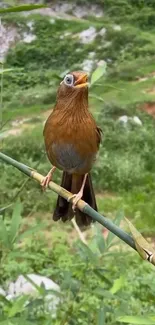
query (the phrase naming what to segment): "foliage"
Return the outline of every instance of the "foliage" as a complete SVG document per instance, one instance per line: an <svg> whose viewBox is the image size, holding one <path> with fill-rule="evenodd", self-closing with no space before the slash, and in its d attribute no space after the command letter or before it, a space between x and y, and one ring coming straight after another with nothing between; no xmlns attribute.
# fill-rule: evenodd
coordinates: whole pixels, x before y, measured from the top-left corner
<svg viewBox="0 0 155 325"><path fill-rule="evenodd" d="M144 66L148 60L153 61L155 44L154 37L154 33L150 31L154 23L152 7L151 2L136 1L137 5L129 0L120 0L116 2L113 0L105 0L104 7L105 14L104 18L95 19L93 21L88 18L84 20L74 20L58 19L32 14L28 16L22 16L17 13L7 14L3 15L3 23L5 26L12 25L17 28L19 38L23 39L25 34L34 34L37 38L30 43L26 43L22 41L18 42L11 47L6 58L6 67L16 69L6 74L4 80L3 101L7 110L11 107L13 110L20 106L22 101L24 106L34 105L34 100L37 101L38 89L44 89L40 93L39 100L41 105L45 103L49 104L53 102L53 96L49 96L50 91L53 93L58 85L57 78L60 74L73 69L81 69L83 61L88 58L91 52L95 53L95 60L104 60L108 62L108 69L110 68L114 74L115 70L119 70L122 63L124 64L124 68L129 64L135 66L135 60L141 60ZM104 36L98 35L92 43L82 44L79 39L79 33L89 28L90 26L94 26L98 32L105 26L106 32ZM136 69L129 69L130 79L135 79ZM114 21L118 19L121 29L119 31L114 29ZM100 0L98 4L103 5L103 1ZM109 15L112 15L112 20L109 21ZM36 96L31 94L36 92ZM137 11L134 6L139 8ZM123 76L120 74L119 79Z"/></svg>
<svg viewBox="0 0 155 325"><path fill-rule="evenodd" d="M13 7L13 6L9 8L0 9L0 13L7 13L26 11L34 10L45 7L44 5L21 5L23 6L18 6L14 7L16 6Z"/></svg>
<svg viewBox="0 0 155 325"><path fill-rule="evenodd" d="M100 226L95 225L92 231L88 247L78 240L68 241L68 232L71 236L71 226L51 225L51 221L46 218L44 225L46 225L46 236L37 230L28 239L24 240L27 237L28 231L24 229L23 219L21 223L23 230L19 232L20 239L20 244L14 244L11 250L9 250L3 259L2 267L0 271L1 276L1 280L16 279L17 275L33 272L41 274L50 277L60 285L62 301L59 306L56 319L51 319L51 313L43 308L46 295L49 291L38 291L39 297L32 300L31 303L25 305L26 297L17 298L9 303L5 298L1 299L1 321L6 322L8 318L11 323L34 324L47 324L52 321L52 324L61 324L63 320L68 324L88 324L88 322L95 325L104 320L104 324L117 324L116 320L122 324L127 318L134 322L137 318L132 315L139 315L139 320L143 317L149 318L149 314L152 314L152 320L155 312L153 305L155 291L153 279L153 267L149 264L139 259L136 254L127 253L120 252L115 249L117 243L114 239L115 235L109 234L105 241ZM17 205L14 211L14 218L10 220L10 224L15 225L15 219L18 219ZM122 217L118 214L115 222L119 224ZM5 219L4 225L8 225L8 219ZM41 218L34 223L42 223ZM47 232L48 228L48 236L46 240ZM50 246L48 244L50 238Z"/></svg>

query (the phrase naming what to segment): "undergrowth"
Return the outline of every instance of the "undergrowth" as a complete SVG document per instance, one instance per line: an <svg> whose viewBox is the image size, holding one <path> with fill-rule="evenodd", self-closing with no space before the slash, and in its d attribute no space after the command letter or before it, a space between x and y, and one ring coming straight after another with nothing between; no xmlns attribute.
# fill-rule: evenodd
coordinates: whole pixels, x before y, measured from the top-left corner
<svg viewBox="0 0 155 325"><path fill-rule="evenodd" d="M25 304L27 297L16 298L12 301L8 302L4 297L1 301L0 308L0 319L3 324L7 324L7 319L12 324L47 324L51 323L56 325L65 323L70 325L91 324L123 324L123 318L132 316L131 324L135 322L137 316L146 321L149 314L153 317L155 310L153 303L155 292L155 284L153 280L153 266L146 262L142 262L136 254L126 250L124 252L124 245L117 249L118 242L114 240L115 235L109 234L105 241L100 226L95 225L90 232L88 245L83 244L79 239L78 241L76 234L72 235L72 227L68 225L53 224L48 218L42 220L42 214L34 219L30 217L31 226L25 223L20 216L21 209L18 202L14 209L14 213L12 218L8 218L6 213L5 221L0 220L0 232L3 228L3 238L1 232L1 260L2 264L0 272L2 285L5 289L9 280L15 281L19 274L39 273L41 275L47 276L56 282L60 287L61 291L59 295L60 301L57 311L56 319L52 317L52 311L45 308L45 300L48 293L43 286L38 293L38 297L29 298L29 302ZM117 214L115 222L119 223L122 218L122 214ZM6 234L4 237L4 229L6 229ZM39 226L40 230L35 228Z"/></svg>

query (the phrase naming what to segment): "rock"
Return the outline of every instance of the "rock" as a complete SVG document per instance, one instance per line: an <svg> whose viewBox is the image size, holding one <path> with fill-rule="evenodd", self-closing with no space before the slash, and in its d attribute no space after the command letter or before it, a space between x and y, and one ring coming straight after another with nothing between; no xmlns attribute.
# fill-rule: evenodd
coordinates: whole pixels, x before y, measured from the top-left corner
<svg viewBox="0 0 155 325"><path fill-rule="evenodd" d="M119 123L120 122L124 124L127 124L128 120L128 116L125 115L118 118Z"/></svg>
<svg viewBox="0 0 155 325"><path fill-rule="evenodd" d="M21 275L17 278L16 282L11 282L9 285L6 298L9 300L11 300L21 295L37 296L39 295L38 291L33 284L26 279L23 275ZM54 282L50 279L44 276L42 276L35 274L28 274L29 279L34 282L37 286L41 287L43 285L46 290L53 290L58 293L60 292L60 287ZM45 298L47 310L52 312L52 316L56 318L56 310L58 305L60 301L60 299L57 294L56 294L52 292L52 293L47 294Z"/></svg>
<svg viewBox="0 0 155 325"><path fill-rule="evenodd" d="M94 60L87 59L83 61L82 65L82 69L87 72L90 73L92 71L94 64Z"/></svg>
<svg viewBox="0 0 155 325"><path fill-rule="evenodd" d="M142 121L138 118L140 117L134 116L133 118L133 122L138 125L142 126Z"/></svg>
<svg viewBox="0 0 155 325"><path fill-rule="evenodd" d="M87 4L89 5L77 5L73 6L72 11L73 15L74 15L79 18L81 18L89 16L101 17L103 16L103 12L102 8L99 5L95 4L91 4L93 5Z"/></svg>
<svg viewBox="0 0 155 325"><path fill-rule="evenodd" d="M97 62L97 66L101 66L106 65L106 61L105 60L101 60Z"/></svg>
<svg viewBox="0 0 155 325"><path fill-rule="evenodd" d="M85 30L78 34L79 38L81 42L81 43L86 44L90 43L95 39L97 35L96 30L93 26L91 26L86 30Z"/></svg>
<svg viewBox="0 0 155 325"><path fill-rule="evenodd" d="M33 21L29 21L27 24L28 28L29 26L30 31L28 32L24 32L22 36L23 40L23 42L28 43L30 43L36 39L36 35L33 34L34 24L34 22Z"/></svg>
<svg viewBox="0 0 155 325"><path fill-rule="evenodd" d="M55 24L55 19L51 18L50 21L51 24Z"/></svg>
<svg viewBox="0 0 155 325"><path fill-rule="evenodd" d="M36 35L32 34L33 33L28 33L24 32L23 35L23 42L28 43L30 43L36 39Z"/></svg>
<svg viewBox="0 0 155 325"><path fill-rule="evenodd" d="M103 36L105 35L107 30L105 29L107 28L102 28L98 33L98 35Z"/></svg>
<svg viewBox="0 0 155 325"><path fill-rule="evenodd" d="M27 24L27 25L30 29L32 31L34 26L34 22L33 21L29 21Z"/></svg>
<svg viewBox="0 0 155 325"><path fill-rule="evenodd" d="M13 45L14 43L14 42L20 39L20 37L16 28L12 26L10 27L8 27L4 25L0 22L0 62L3 62L8 51L12 43Z"/></svg>
<svg viewBox="0 0 155 325"><path fill-rule="evenodd" d="M89 52L88 57L91 59L95 57L96 53L94 52Z"/></svg>
<svg viewBox="0 0 155 325"><path fill-rule="evenodd" d="M122 123L126 126L128 122L130 122L136 124L140 126L142 126L142 123L140 119L136 116L132 117L129 117L125 115L120 117L119 116L118 121Z"/></svg>
<svg viewBox="0 0 155 325"><path fill-rule="evenodd" d="M102 49L110 47L112 44L112 42L110 41L106 41L102 46L101 48L104 48Z"/></svg>
<svg viewBox="0 0 155 325"><path fill-rule="evenodd" d="M120 25L113 25L113 30L117 31L121 31L122 29Z"/></svg>

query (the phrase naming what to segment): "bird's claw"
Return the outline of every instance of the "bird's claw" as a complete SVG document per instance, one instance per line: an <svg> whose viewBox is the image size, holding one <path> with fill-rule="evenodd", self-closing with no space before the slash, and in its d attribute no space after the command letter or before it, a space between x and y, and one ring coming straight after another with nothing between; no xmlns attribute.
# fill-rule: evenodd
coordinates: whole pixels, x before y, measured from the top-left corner
<svg viewBox="0 0 155 325"><path fill-rule="evenodd" d="M45 191L47 188L51 180L51 175L47 174L49 175L45 176L41 183L42 189Z"/></svg>
<svg viewBox="0 0 155 325"><path fill-rule="evenodd" d="M72 199L72 207L74 213L76 211L76 207L79 200L82 198L83 194L84 193L79 192L79 193L73 195L68 199L69 203Z"/></svg>
<svg viewBox="0 0 155 325"><path fill-rule="evenodd" d="M41 183L42 189L45 190L46 190L49 184L52 179L52 176L56 168L54 165L51 170L49 172L44 178Z"/></svg>

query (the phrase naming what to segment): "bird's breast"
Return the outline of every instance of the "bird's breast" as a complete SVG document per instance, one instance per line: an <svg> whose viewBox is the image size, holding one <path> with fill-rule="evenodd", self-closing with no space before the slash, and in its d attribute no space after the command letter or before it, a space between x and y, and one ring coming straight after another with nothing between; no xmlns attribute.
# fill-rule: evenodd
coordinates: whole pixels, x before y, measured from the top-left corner
<svg viewBox="0 0 155 325"><path fill-rule="evenodd" d="M61 169L68 171L70 173L85 173L85 170L87 173L87 170L91 168L91 164L92 164L94 158L95 158L93 154L89 154L84 157L76 150L76 148L73 143L53 143L52 146L52 153L55 158L57 166Z"/></svg>
<svg viewBox="0 0 155 325"><path fill-rule="evenodd" d="M60 169L67 171L71 173L76 173L81 174L89 172L96 157L97 151L96 133L95 128L95 124L88 119L79 123L75 123L75 120L65 121L64 125L58 121L54 124L54 120L51 119L51 123L47 124L44 130L44 134L46 150L50 161L54 165Z"/></svg>

